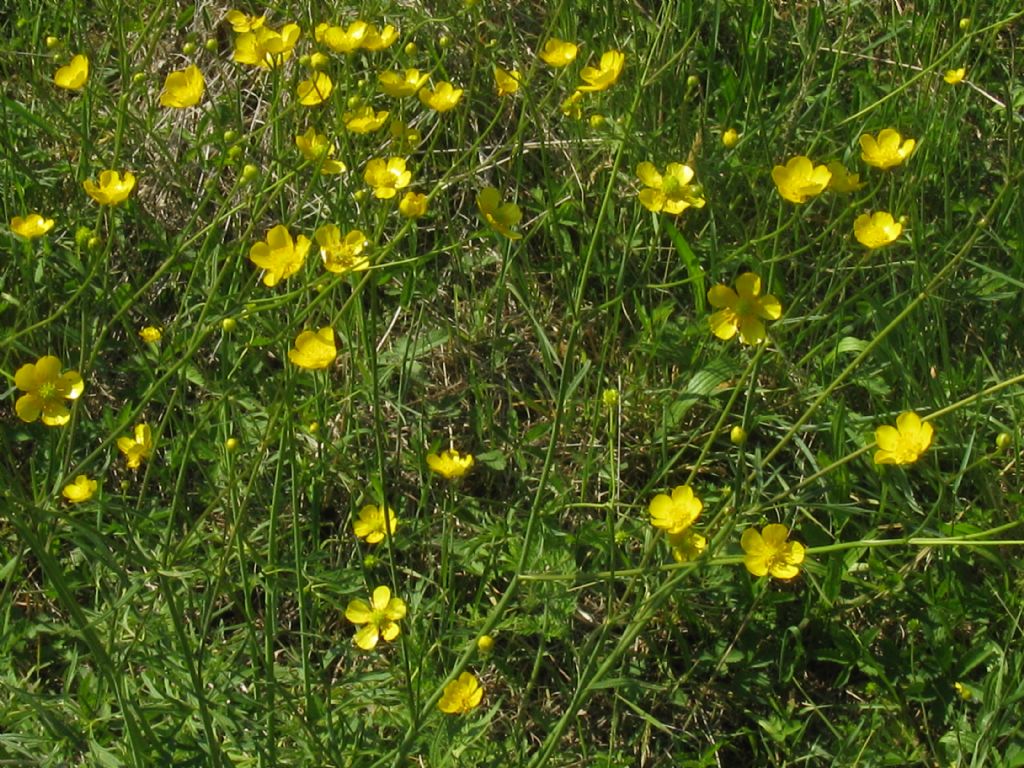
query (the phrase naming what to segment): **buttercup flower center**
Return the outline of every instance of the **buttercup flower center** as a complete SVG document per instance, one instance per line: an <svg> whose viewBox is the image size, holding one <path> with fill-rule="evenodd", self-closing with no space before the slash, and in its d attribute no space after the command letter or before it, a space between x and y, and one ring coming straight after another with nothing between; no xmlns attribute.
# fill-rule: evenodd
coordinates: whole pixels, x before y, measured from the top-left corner
<svg viewBox="0 0 1024 768"><path fill-rule="evenodd" d="M56 384L52 381L47 381L40 385L38 392L40 399L44 401L49 401L59 397L59 393L57 389Z"/></svg>
<svg viewBox="0 0 1024 768"><path fill-rule="evenodd" d="M750 316L751 315L756 314L757 308L756 300L747 298L740 298L734 308L735 314L740 317Z"/></svg>

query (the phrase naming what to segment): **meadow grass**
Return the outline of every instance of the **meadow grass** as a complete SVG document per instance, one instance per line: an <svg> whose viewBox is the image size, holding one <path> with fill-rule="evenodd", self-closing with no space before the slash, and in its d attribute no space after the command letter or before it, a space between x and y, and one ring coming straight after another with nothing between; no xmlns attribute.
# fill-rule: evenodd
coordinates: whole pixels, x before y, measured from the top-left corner
<svg viewBox="0 0 1024 768"><path fill-rule="evenodd" d="M221 3L16 0L1 15L0 369L6 380L0 424L0 764L44 766L548 766L1024 766L1021 544L1024 281L1022 12L1013 0L977 4L686 2L365 2L356 10L300 0L240 8L276 30L295 22L302 32L288 59L269 69L235 61L242 44ZM759 344L715 337L724 289L751 272L782 307ZM780 197L772 171L796 156L840 162L864 184L850 193L816 189L799 205ZM448 112L381 93L377 75L412 68L465 91ZM877 430L910 410L925 419L935 437L892 464L878 464ZM676 557L654 514L679 486L690 486L704 507L676 529L701 551ZM23 370L51 354L83 380L77 399L30 392ZM396 27L395 41L339 54L314 38L316 25ZM264 272L251 258L279 224L310 242L304 262ZM890 127L917 143L898 166L881 171L862 160L860 138ZM740 543L776 523L799 545L762 577ZM326 271L315 234L330 223L367 245L342 270ZM404 158L412 183L381 200L363 176L372 159ZM162 106L166 76L195 64L206 88L194 107ZM869 250L853 234L858 216L881 210L903 225L893 243ZM138 179L125 201L101 206L82 186L111 169ZM626 67L607 89L572 95L608 50L622 51ZM687 164L694 178L646 194L637 166ZM396 527L375 544L356 537L355 524L369 505ZM344 115L364 105L391 112L377 133L352 133ZM88 79L81 88L58 88L54 74L78 53L89 57ZM427 464L449 448L475 458L469 472L449 479ZM556 69L537 56L552 37L579 44L576 61ZM322 104L299 103L315 63L334 85ZM56 222L42 237L18 237L14 220L36 211ZM336 152L306 159L295 141L313 127ZM485 217L477 200L488 186L517 207ZM398 203L409 190L428 196L425 215L404 217ZM455 700L451 684L469 672L483 697ZM518 91L499 96L494 67L518 71ZM380 586L394 599L387 619L365 604ZM681 214L648 210L651 200L688 203ZM50 396L47 426L25 403ZM376 644L357 634L368 616L381 627ZM333 352L304 334L330 328Z"/></svg>

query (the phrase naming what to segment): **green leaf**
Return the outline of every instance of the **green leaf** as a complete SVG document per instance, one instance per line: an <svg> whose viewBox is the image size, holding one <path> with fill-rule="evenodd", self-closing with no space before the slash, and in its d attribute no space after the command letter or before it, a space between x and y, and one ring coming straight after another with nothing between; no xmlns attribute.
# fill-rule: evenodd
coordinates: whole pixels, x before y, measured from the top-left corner
<svg viewBox="0 0 1024 768"><path fill-rule="evenodd" d="M684 237L671 221L665 220L663 223L672 240L688 274L687 281L690 285L695 310L698 315L703 315L706 310L706 300L705 273L693 251Z"/></svg>

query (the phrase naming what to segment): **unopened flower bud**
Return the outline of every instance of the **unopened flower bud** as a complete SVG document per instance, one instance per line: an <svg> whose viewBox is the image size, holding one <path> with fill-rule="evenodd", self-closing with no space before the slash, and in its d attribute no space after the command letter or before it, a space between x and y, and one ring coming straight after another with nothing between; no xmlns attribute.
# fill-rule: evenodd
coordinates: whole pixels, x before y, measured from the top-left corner
<svg viewBox="0 0 1024 768"><path fill-rule="evenodd" d="M230 333L236 328L237 324L236 320L232 317L227 317L222 320L221 324L223 332Z"/></svg>
<svg viewBox="0 0 1024 768"><path fill-rule="evenodd" d="M214 38L207 38L204 42L204 47L207 52L212 53L216 53L218 49L218 41Z"/></svg>
<svg viewBox="0 0 1024 768"><path fill-rule="evenodd" d="M723 132L721 139L723 146L728 149L734 148L737 144L740 137L738 132L734 128L729 128Z"/></svg>
<svg viewBox="0 0 1024 768"><path fill-rule="evenodd" d="M414 42L408 42L404 48L405 54L409 56L414 56L418 51L418 45Z"/></svg>
<svg viewBox="0 0 1024 768"><path fill-rule="evenodd" d="M242 180L248 183L254 181L259 174L259 168L255 165L251 164L247 164L243 167L242 174Z"/></svg>
<svg viewBox="0 0 1024 768"><path fill-rule="evenodd" d="M45 39L45 44L47 48L52 50L60 45L60 39L54 36L47 36Z"/></svg>
<svg viewBox="0 0 1024 768"><path fill-rule="evenodd" d="M90 240L94 235L93 230L87 227L82 226L77 229L75 235L75 239L76 245L80 248L87 248Z"/></svg>
<svg viewBox="0 0 1024 768"><path fill-rule="evenodd" d="M477 640L477 648L480 653L485 654L489 654L493 649L495 643L494 639L491 635L483 634Z"/></svg>
<svg viewBox="0 0 1024 768"><path fill-rule="evenodd" d="M185 43L182 49L184 55L189 56L193 55L196 51L197 48L195 43L190 41L190 42Z"/></svg>
<svg viewBox="0 0 1024 768"><path fill-rule="evenodd" d="M995 442L997 450L1001 452L1005 451L1012 445L1012 437L1009 433L1003 432L998 435Z"/></svg>
<svg viewBox="0 0 1024 768"><path fill-rule="evenodd" d="M314 70L321 70L329 64L329 58L324 54L320 52L312 54L309 58L309 66Z"/></svg>
<svg viewBox="0 0 1024 768"><path fill-rule="evenodd" d="M745 444L748 436L746 431L739 425L735 425L730 431L730 441L737 446L741 446Z"/></svg>
<svg viewBox="0 0 1024 768"><path fill-rule="evenodd" d="M966 31L970 28L971 24L971 19L968 17L964 17L959 20L959 27L961 31Z"/></svg>
<svg viewBox="0 0 1024 768"><path fill-rule="evenodd" d="M239 442L236 438L232 437L225 440L225 449L229 452L233 452L237 449Z"/></svg>

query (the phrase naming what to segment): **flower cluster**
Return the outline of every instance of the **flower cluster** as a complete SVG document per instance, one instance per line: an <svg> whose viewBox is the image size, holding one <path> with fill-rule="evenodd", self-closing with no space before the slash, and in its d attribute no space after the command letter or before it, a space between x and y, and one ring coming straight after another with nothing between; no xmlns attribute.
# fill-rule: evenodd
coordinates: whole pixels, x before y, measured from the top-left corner
<svg viewBox="0 0 1024 768"><path fill-rule="evenodd" d="M585 66L579 71L581 83L577 85L574 91L562 101L561 108L564 115L579 119L582 115L582 100L586 94L608 90L617 83L625 65L626 57L622 51L612 49L603 52L596 66ZM565 68L575 62L579 49L577 44L557 38L548 38L538 53L539 58L550 67L557 69ZM499 96L515 92L519 86L519 76L517 72L512 76L504 77L495 72Z"/></svg>
<svg viewBox="0 0 1024 768"><path fill-rule="evenodd" d="M330 52L360 66L398 41L399 29L358 19L344 24L321 23L312 30L317 52L303 52L310 35L293 22L272 28L266 18L232 10L224 17L236 35L230 58L256 82L285 83L286 114L300 116L287 132L289 162L275 157L274 171L281 167L312 190L288 211L253 204L254 220L232 255L252 262L244 271L247 292L278 289L265 305L296 309L271 356L287 359L288 382L314 390L343 368L337 356L355 346L342 325L339 332L317 312L337 320L352 304L336 301L335 289L355 298L362 286L378 287L393 266L380 261L388 251L379 245L389 223L413 233L434 235L435 227L418 221L460 176L437 173L428 192L416 191L431 175L418 148L424 134L432 142L478 94L437 78L440 66L425 72L412 66L373 72L360 82L365 91L347 98L333 83ZM768 341L767 323L782 318L782 303L768 291L780 280L776 272L760 274L739 269L733 285L715 284L707 292L709 330L717 339L758 346ZM550 68L537 77L574 84L558 96L564 114L580 118L585 105L620 82L628 56L618 49L606 50L572 75L580 49L576 43L550 37L536 54ZM86 389L78 371L63 371L59 357L47 355L17 369L15 414L24 422L60 426L72 421L72 406ZM697 218L707 202L704 188L696 182L696 160L675 153L636 164L639 205L652 213ZM689 484L655 495L649 504L650 525L665 534L673 558L681 563L707 558L708 540L695 529L705 507ZM866 185L837 159L821 164L799 154L772 168L771 177L781 199L800 206L827 192L854 193ZM367 652L399 638L408 609L397 585L381 586L348 603L343 616L357 627L352 642ZM744 529L740 540L745 568L755 577L795 579L808 552L784 524ZM482 180L470 182L483 231L498 235L508 254L527 247L520 242L529 231L517 201L532 200L523 191L485 184ZM380 498L352 510L352 534L365 543L367 571L407 533L415 517L397 513ZM909 410L875 431L875 464L907 465L916 462L932 444L932 424ZM157 100L162 108L212 113L203 73L195 63L167 73ZM859 138L862 162L885 172L903 165L912 154L916 143L887 128ZM94 203L111 208L127 201L137 186L133 171L106 169L82 181L82 189ZM864 211L853 220L853 237L866 248L879 249L901 238L905 222L886 211ZM452 447L425 455L426 469L450 483L438 494L450 499L463 487L458 482L475 468L475 456ZM445 714L467 714L481 704L484 688L477 676L463 671L445 686L436 707ZM492 99L504 112L525 104L531 85L518 69L494 66ZM154 456L156 442L150 425L133 419L131 433L115 440L128 469L137 470ZM89 58L79 53L54 72L53 86L77 92L89 85ZM10 219L10 230L25 241L43 237L55 227L55 220L34 211ZM61 476L62 496L71 505L93 500L101 484L86 474ZM164 346L143 347L132 337L138 356L152 361L166 356L181 327L168 319ZM381 213L379 225L326 221L326 214L358 217L368 210ZM137 330L142 343L158 346L165 333L158 324ZM732 127L721 132L722 147L742 152L739 133ZM301 277L315 268L318 294L304 308L296 304L312 293ZM610 412L620 405L618 389L606 389L601 401ZM247 164L237 186L260 177L260 168ZM349 184L360 189L336 207L332 199ZM748 439L743 427L735 426L730 439L739 447ZM676 231L665 219L645 216L643 222ZM959 83L966 73L963 69L947 72L946 83ZM489 652L494 640L481 635L478 649ZM224 443L227 454L235 451L240 443L233 436ZM321 266L306 264L311 247L320 257ZM100 219L116 221L122 214L106 209ZM343 157L351 161L355 179L336 178L350 171ZM348 155L362 146L372 147L362 158ZM234 318L223 319L225 335L235 328ZM604 116L591 115L592 126L600 126ZM51 246L46 240L23 248Z"/></svg>
<svg viewBox="0 0 1024 768"><path fill-rule="evenodd" d="M828 190L840 193L857 191L863 187L858 174L851 173L836 159L825 165L815 165L807 156L799 155L788 160L785 165L775 165L771 175L780 196L794 204L802 204ZM883 170L894 168L905 162L912 152L916 143L913 139L904 139L895 129L885 128L875 136L871 134L860 135L861 158L867 165ZM884 210L860 215L854 222L854 234L859 243L870 249L876 249L894 242L902 232L904 225Z"/></svg>

